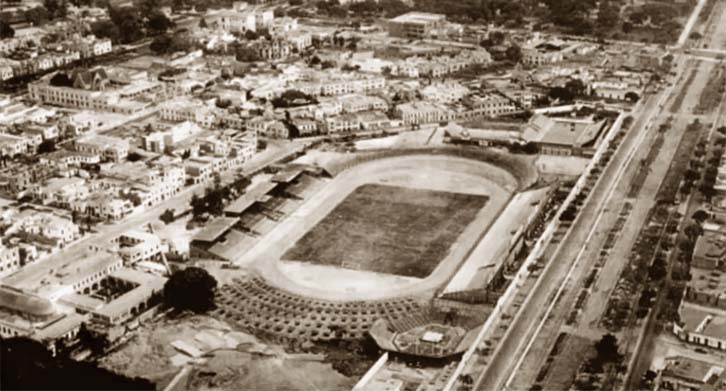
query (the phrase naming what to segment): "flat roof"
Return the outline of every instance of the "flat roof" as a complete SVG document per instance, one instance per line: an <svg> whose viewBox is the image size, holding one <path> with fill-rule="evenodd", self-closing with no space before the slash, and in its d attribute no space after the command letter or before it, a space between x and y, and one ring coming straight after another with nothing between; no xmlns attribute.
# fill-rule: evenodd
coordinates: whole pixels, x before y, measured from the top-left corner
<svg viewBox="0 0 726 391"><path fill-rule="evenodd" d="M126 312L131 308L137 305L148 298L153 294L162 290L168 278L158 276L153 274L140 272L132 269L123 268L111 275L123 279L131 278L135 282L143 280L142 284L120 296L103 307L94 313L111 318L114 318ZM145 275L142 278L141 274Z"/></svg>
<svg viewBox="0 0 726 391"><path fill-rule="evenodd" d="M251 245L255 243L255 239L238 230L232 229L225 237L222 241L216 243L207 251L222 258L227 260L231 260L235 257L246 251Z"/></svg>
<svg viewBox="0 0 726 391"><path fill-rule="evenodd" d="M277 183L269 182L260 182L248 189L245 194L244 194L228 205L224 210L225 213L236 214L241 214L255 203L258 202L263 202L264 196L278 186Z"/></svg>
<svg viewBox="0 0 726 391"><path fill-rule="evenodd" d="M76 313L72 313L62 317L46 326L36 331L33 336L35 339L42 340L54 340L62 336L72 330L79 327L82 323L88 319L88 315L83 315Z"/></svg>
<svg viewBox="0 0 726 391"><path fill-rule="evenodd" d="M299 167L294 167L292 168L286 168L282 170L272 177L272 182L283 183L288 183L294 180L303 173L304 169Z"/></svg>
<svg viewBox="0 0 726 391"><path fill-rule="evenodd" d="M409 12L398 16L391 19L391 21L401 23L430 23L442 21L446 19L446 16L442 14L429 13L421 12Z"/></svg>
<svg viewBox="0 0 726 391"><path fill-rule="evenodd" d="M685 324L685 329L691 332L696 332L695 330L701 328L697 332L702 335L711 336L718 338L724 338L726 335L726 311L720 310L716 308L706 307L701 306L694 303L685 302L682 307L680 313L681 319Z"/></svg>
<svg viewBox="0 0 726 391"><path fill-rule="evenodd" d="M71 293L60 298L63 303L76 307L80 307L86 310L95 310L100 308L107 303L100 299L86 295L75 293Z"/></svg>
<svg viewBox="0 0 726 391"><path fill-rule="evenodd" d="M211 221L199 232L193 237L192 241L200 241L211 242L216 240L225 232L234 226L239 220L239 218L227 217L217 217Z"/></svg>
<svg viewBox="0 0 726 391"><path fill-rule="evenodd" d="M704 383L709 382L714 376L718 377L723 371L724 367L716 364L683 356L667 357L667 364L663 371L663 376L669 376L698 381Z"/></svg>
<svg viewBox="0 0 726 391"><path fill-rule="evenodd" d="M719 294L726 299L726 273L716 270L712 270L695 267L691 267L690 272L692 277L688 284L691 287L700 292L715 294Z"/></svg>

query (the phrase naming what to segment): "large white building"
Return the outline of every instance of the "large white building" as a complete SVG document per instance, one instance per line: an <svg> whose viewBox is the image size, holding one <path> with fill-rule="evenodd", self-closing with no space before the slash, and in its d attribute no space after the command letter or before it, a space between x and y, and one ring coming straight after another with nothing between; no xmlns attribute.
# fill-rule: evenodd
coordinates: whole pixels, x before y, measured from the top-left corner
<svg viewBox="0 0 726 391"><path fill-rule="evenodd" d="M274 12L271 10L265 10L249 6L243 2L236 2L232 9L214 10L210 10L205 14L204 18L208 26L222 29L226 31L241 32L251 31L255 32L264 29L269 29L272 25L274 18Z"/></svg>

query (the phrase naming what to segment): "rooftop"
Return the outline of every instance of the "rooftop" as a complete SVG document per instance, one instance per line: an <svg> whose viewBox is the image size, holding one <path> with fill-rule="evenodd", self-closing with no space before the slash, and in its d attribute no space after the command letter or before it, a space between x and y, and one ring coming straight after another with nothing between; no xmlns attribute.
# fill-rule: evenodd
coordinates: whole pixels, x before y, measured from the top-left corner
<svg viewBox="0 0 726 391"><path fill-rule="evenodd" d="M726 273L716 270L710 270L691 266L690 273L692 277L689 283L689 286L701 292L720 295L726 298Z"/></svg>
<svg viewBox="0 0 726 391"><path fill-rule="evenodd" d="M0 306L15 312L19 312L36 317L45 318L52 316L55 312L53 305L49 300L9 287L0 286Z"/></svg>
<svg viewBox="0 0 726 391"><path fill-rule="evenodd" d="M398 16L391 19L392 22L403 23L415 23L420 24L441 22L446 20L446 16L442 14L438 14L421 12L410 12Z"/></svg>
<svg viewBox="0 0 726 391"><path fill-rule="evenodd" d="M676 356L667 358L667 364L663 371L663 376L667 376L680 378L702 383L712 383L724 371L724 367L716 364L682 356Z"/></svg>
<svg viewBox="0 0 726 391"><path fill-rule="evenodd" d="M239 218L221 217L217 217L211 221L199 232L193 237L192 241L213 242L239 222Z"/></svg>
<svg viewBox="0 0 726 391"><path fill-rule="evenodd" d="M691 332L695 332L706 336L710 336L723 339L726 334L726 311L721 310L716 308L704 307L694 303L685 302L681 308L680 313L681 320L685 325L685 329Z"/></svg>
<svg viewBox="0 0 726 391"><path fill-rule="evenodd" d="M260 182L247 189L246 193L241 196L227 206L224 211L225 213L234 214L240 214L246 210L256 202L263 200L263 197L277 186L277 184L272 182Z"/></svg>

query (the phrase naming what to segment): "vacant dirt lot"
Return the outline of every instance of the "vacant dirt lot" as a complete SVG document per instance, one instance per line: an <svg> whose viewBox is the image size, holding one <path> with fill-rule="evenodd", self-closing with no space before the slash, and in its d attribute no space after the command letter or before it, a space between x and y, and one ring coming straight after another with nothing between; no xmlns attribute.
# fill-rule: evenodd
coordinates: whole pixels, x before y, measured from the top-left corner
<svg viewBox="0 0 726 391"><path fill-rule="evenodd" d="M317 225L307 233L284 255L282 259L339 266L346 268L422 278L428 276L445 256L452 244L488 200L486 196L437 191L376 184L368 184L359 187Z"/></svg>
<svg viewBox="0 0 726 391"><path fill-rule="evenodd" d="M147 378L156 383L157 389L164 390L181 370L180 376L171 388L176 391L217 389L240 390L277 390L294 391L351 389L357 379L346 377L335 371L329 363L324 363L322 355L308 354L287 354L282 346L266 343L251 335L236 331L224 322L205 316L194 316L178 319L161 319L143 326L139 329L135 338L102 359L101 366L131 377L139 376ZM182 354L170 344L176 340L197 346L204 351L208 350L200 340L200 336L206 336L208 341L210 335L217 335L219 340L225 342L223 347L215 347L205 356L195 360Z"/></svg>

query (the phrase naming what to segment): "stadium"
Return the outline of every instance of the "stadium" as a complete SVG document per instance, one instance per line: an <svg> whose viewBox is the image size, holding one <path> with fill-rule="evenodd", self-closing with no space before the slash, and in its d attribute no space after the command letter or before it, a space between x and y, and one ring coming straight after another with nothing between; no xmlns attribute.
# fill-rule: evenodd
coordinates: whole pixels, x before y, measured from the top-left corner
<svg viewBox="0 0 726 391"><path fill-rule="evenodd" d="M548 208L557 185L539 185L537 171L529 158L488 150L447 147L431 149L393 150L348 154L313 163L324 178L323 184L250 248L236 263L253 271L254 277L221 287L217 315L253 331L267 333L284 339L305 340L361 339L371 335L381 348L437 358L460 353L462 344L486 318L489 307L506 284L508 269L516 269L517 254Z"/></svg>

